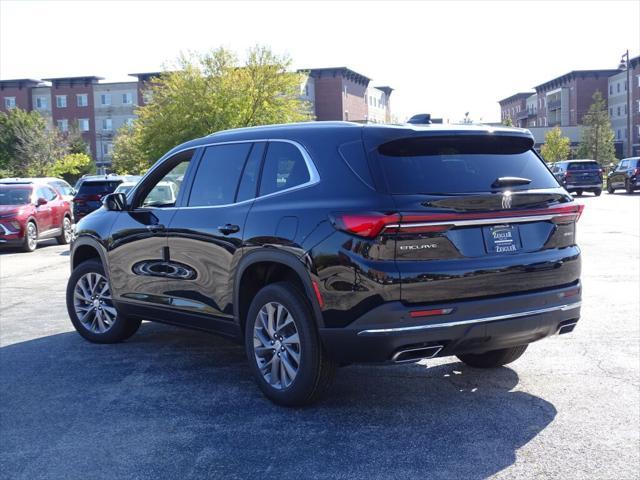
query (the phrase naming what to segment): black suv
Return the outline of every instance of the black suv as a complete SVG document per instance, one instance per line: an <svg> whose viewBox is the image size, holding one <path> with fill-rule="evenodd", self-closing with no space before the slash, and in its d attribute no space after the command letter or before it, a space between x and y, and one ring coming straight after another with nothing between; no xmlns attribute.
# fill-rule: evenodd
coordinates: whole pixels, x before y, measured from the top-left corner
<svg viewBox="0 0 640 480"><path fill-rule="evenodd" d="M603 170L599 164L594 160L585 160L571 160L558 162L553 165L552 171L558 180L565 188L569 193L574 192L580 197L585 191L592 192L597 196L601 195L603 182Z"/></svg>
<svg viewBox="0 0 640 480"><path fill-rule="evenodd" d="M608 193L613 194L616 189L623 189L630 194L634 192L634 190L640 190L640 157L624 158L618 163L617 167L608 174L607 181L607 189Z"/></svg>
<svg viewBox="0 0 640 480"><path fill-rule="evenodd" d="M581 312L580 251L576 243L576 223L582 210L563 189L533 149L534 140L527 130L468 126L378 126L339 122L318 122L225 131L180 145L159 160L129 194L116 193L106 196L104 207L79 222L71 256L72 273L67 288L67 310L77 331L88 340L101 343L119 342L134 334L143 318L213 332L244 342L250 367L264 393L277 404L296 405L312 402L330 383L336 366L356 362L411 362L426 358L455 355L465 363L478 367L496 367L516 360L532 341L573 330ZM178 196L172 204L156 200L154 186L174 182Z"/></svg>
<svg viewBox="0 0 640 480"><path fill-rule="evenodd" d="M75 219L78 220L102 206L102 198L106 195L113 192L121 183L137 181L140 177L134 176L122 176L112 174L108 175L84 176L76 183L76 193L73 199L73 211Z"/></svg>

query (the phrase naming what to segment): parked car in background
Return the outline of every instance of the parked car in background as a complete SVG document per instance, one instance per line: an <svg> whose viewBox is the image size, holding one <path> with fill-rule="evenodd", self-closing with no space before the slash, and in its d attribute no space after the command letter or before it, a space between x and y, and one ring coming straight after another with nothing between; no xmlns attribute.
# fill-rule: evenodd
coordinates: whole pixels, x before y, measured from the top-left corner
<svg viewBox="0 0 640 480"><path fill-rule="evenodd" d="M54 187L66 201L72 202L75 192L74 188L69 183L63 179L52 177L25 177L21 178L6 178L0 179L0 183L46 183Z"/></svg>
<svg viewBox="0 0 640 480"><path fill-rule="evenodd" d="M126 196L133 188L138 183L136 182L122 182L114 191L114 193L124 193Z"/></svg>
<svg viewBox="0 0 640 480"><path fill-rule="evenodd" d="M607 175L607 189L608 193L613 194L616 189L623 189L629 194L636 190L640 190L640 157L632 157L630 158L622 159L614 169Z"/></svg>
<svg viewBox="0 0 640 480"><path fill-rule="evenodd" d="M73 210L76 221L87 215L102 206L102 198L106 195L115 191L118 186L124 182L130 183L131 182L135 183L141 177L137 176L124 176L109 174L111 175L88 176L82 177L76 184L76 193L73 199Z"/></svg>
<svg viewBox="0 0 640 480"><path fill-rule="evenodd" d="M277 404L298 405L313 402L330 384L337 365L359 362L413 362L426 358L454 355L467 364L482 368L498 367L518 359L530 343L555 334L571 333L581 315L580 250L576 243L576 226L583 208L563 189L533 149L534 139L527 130L476 126L404 126L363 125L346 122L314 122L226 131L182 144L161 158L127 196L117 193L106 196L103 208L79 222L71 252L71 274L67 289L67 308L74 327L86 339L99 343L121 342L134 334L144 319L224 334L244 344L249 367L263 393Z"/></svg>
<svg viewBox="0 0 640 480"><path fill-rule="evenodd" d="M39 241L52 238L56 238L59 244L68 244L72 238L72 212L70 202L64 199L56 189L47 183L31 182L0 183L0 245L9 246L17 246L28 252L35 250Z"/></svg>
<svg viewBox="0 0 640 480"><path fill-rule="evenodd" d="M576 160L570 160L557 162L552 166L552 171L558 180L564 187L567 191L571 193L575 192L578 196L582 195L585 191L592 192L597 196L601 195L603 183L603 169L595 160L581 159Z"/></svg>

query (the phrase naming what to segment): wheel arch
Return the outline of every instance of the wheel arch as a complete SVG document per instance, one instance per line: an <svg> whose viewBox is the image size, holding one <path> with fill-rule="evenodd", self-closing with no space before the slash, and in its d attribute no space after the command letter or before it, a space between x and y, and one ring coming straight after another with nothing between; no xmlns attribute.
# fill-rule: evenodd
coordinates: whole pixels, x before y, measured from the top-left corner
<svg viewBox="0 0 640 480"><path fill-rule="evenodd" d="M80 237L74 241L71 251L70 266L72 272L81 263L90 259L94 258L101 261L107 275L108 275L108 271L106 259L106 255L102 246L96 241L90 238L84 237Z"/></svg>
<svg viewBox="0 0 640 480"><path fill-rule="evenodd" d="M322 328L324 324L321 309L314 290L310 274L305 266L298 258L291 254L277 250L264 251L260 250L249 253L242 258L236 270L233 292L235 321L240 325L242 331L244 331L246 316L251 300L257 291L268 284L286 280L296 283L302 291L310 305L317 328Z"/></svg>

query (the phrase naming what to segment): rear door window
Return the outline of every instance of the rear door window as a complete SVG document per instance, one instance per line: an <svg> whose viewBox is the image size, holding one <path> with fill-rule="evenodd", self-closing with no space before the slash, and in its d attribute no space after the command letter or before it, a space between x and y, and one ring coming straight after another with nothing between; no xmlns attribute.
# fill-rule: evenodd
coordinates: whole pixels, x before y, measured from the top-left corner
<svg viewBox="0 0 640 480"><path fill-rule="evenodd" d="M238 144L217 145L206 148L199 165L193 183L188 204L190 206L208 206L225 205L234 203L236 191L241 174L246 160L251 148L251 143L240 143Z"/></svg>
<svg viewBox="0 0 640 480"><path fill-rule="evenodd" d="M501 139L478 137L474 138L454 137L420 137L404 140L395 140L379 147L376 153L390 192L396 194L453 194L487 192L495 189L491 186L499 177L519 177L531 180L527 184L510 187L510 190L519 190L550 188L556 188L558 184L554 176L546 167L541 159L532 151L526 139L508 138Z"/></svg>
<svg viewBox="0 0 640 480"><path fill-rule="evenodd" d="M257 188L260 166L266 145L264 142L254 143L251 152L244 167L236 198L236 202L239 202L255 198L257 194Z"/></svg>
<svg viewBox="0 0 640 480"><path fill-rule="evenodd" d="M309 171L305 161L299 149L294 144L283 142L271 142L269 144L263 167L260 186L260 196L278 192L287 189L307 183L310 179Z"/></svg>

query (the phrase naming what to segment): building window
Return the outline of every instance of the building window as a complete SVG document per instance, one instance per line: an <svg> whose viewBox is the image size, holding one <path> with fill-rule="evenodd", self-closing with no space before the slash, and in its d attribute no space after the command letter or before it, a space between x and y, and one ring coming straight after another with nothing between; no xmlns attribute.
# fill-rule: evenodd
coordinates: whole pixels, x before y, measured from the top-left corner
<svg viewBox="0 0 640 480"><path fill-rule="evenodd" d="M619 140L621 137L621 132L619 128L616 132L616 138Z"/></svg>
<svg viewBox="0 0 640 480"><path fill-rule="evenodd" d="M609 86L609 95L612 95L613 93L613 86L611 83Z"/></svg>
<svg viewBox="0 0 640 480"><path fill-rule="evenodd" d="M57 108L66 108L67 106L67 96L65 95L56 95L56 104Z"/></svg>
<svg viewBox="0 0 640 480"><path fill-rule="evenodd" d="M124 123L127 127L132 127L134 123L135 119L133 118L127 118Z"/></svg>
<svg viewBox="0 0 640 480"><path fill-rule="evenodd" d="M58 119L56 122L58 130L62 132L67 132L68 130L68 120L66 119Z"/></svg>
<svg viewBox="0 0 640 480"><path fill-rule="evenodd" d="M152 102L153 100L153 92L150 90L144 90L142 94L143 103L146 104L148 104Z"/></svg>
<svg viewBox="0 0 640 480"><path fill-rule="evenodd" d="M613 109L611 106L609 109L609 114L611 118L613 115Z"/></svg>
<svg viewBox="0 0 640 480"><path fill-rule="evenodd" d="M624 106L624 114L627 115L628 113L628 107L626 103Z"/></svg>
<svg viewBox="0 0 640 480"><path fill-rule="evenodd" d="M638 110L637 108L638 113L640 113L640 100L637 101L638 106Z"/></svg>
<svg viewBox="0 0 640 480"><path fill-rule="evenodd" d="M111 142L103 142L102 145L102 154L105 155L111 155L111 154L113 150L113 146Z"/></svg>
<svg viewBox="0 0 640 480"><path fill-rule="evenodd" d="M108 118L106 118L102 120L102 130L105 131L112 131L112 119Z"/></svg>
<svg viewBox="0 0 640 480"><path fill-rule="evenodd" d="M86 94L77 94L77 106L80 107L87 107L88 105L88 95Z"/></svg>
<svg viewBox="0 0 640 480"><path fill-rule="evenodd" d="M43 110L47 109L48 107L48 98L45 96L37 96L36 99L36 109Z"/></svg>
<svg viewBox="0 0 640 480"><path fill-rule="evenodd" d="M5 105L6 109L12 109L16 107L16 101L15 97L5 97L4 100Z"/></svg>
<svg viewBox="0 0 640 480"><path fill-rule="evenodd" d="M78 120L78 126L80 131L83 132L88 132L89 130L89 119L83 118L79 119Z"/></svg>
<svg viewBox="0 0 640 480"><path fill-rule="evenodd" d="M125 105L132 105L133 101L133 97L131 93L126 93L122 94L122 103Z"/></svg>
<svg viewBox="0 0 640 480"><path fill-rule="evenodd" d="M616 84L616 93L619 93L620 91L620 84L618 81Z"/></svg>
<svg viewBox="0 0 640 480"><path fill-rule="evenodd" d="M111 105L111 95L109 94L101 94L101 97L100 95L101 100L100 101L102 106L107 106Z"/></svg>
<svg viewBox="0 0 640 480"><path fill-rule="evenodd" d="M621 109L619 105L617 108L617 115L618 117L621 116Z"/></svg>

